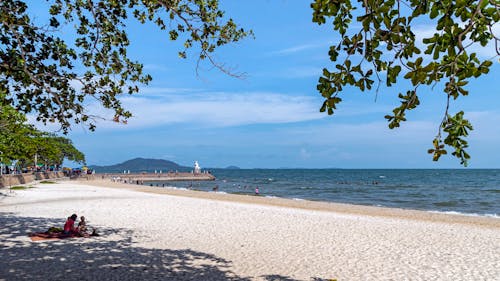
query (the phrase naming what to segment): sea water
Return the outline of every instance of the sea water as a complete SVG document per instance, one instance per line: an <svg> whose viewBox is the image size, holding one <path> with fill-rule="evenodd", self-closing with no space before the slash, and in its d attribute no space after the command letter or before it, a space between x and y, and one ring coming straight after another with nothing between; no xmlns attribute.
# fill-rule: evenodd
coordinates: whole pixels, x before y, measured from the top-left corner
<svg viewBox="0 0 500 281"><path fill-rule="evenodd" d="M153 185L192 189L206 191L212 191L216 185L219 192L249 195L255 195L255 188L259 187L259 196L277 197L297 199L346 203L445 212L452 212L495 217L500 216L500 169L452 169L448 170L424 169L314 169L240 169L236 170L222 169L215 169L210 172L216 177L216 181L184 181L144 183L148 185Z"/></svg>

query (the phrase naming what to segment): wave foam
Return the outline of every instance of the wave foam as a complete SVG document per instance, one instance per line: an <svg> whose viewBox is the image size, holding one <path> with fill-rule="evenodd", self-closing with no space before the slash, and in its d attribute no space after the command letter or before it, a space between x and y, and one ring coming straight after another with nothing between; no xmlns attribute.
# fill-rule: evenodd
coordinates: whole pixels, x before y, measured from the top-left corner
<svg viewBox="0 0 500 281"><path fill-rule="evenodd" d="M433 210L427 212L433 213L444 214L459 215L477 217L488 217L500 219L500 215L496 214L484 214L472 213L468 213L453 211L437 211Z"/></svg>

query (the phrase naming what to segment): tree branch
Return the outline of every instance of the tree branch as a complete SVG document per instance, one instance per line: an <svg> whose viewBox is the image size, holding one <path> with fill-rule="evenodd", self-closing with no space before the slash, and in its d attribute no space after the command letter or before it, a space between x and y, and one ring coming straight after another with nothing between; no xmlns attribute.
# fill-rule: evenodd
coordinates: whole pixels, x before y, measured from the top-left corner
<svg viewBox="0 0 500 281"><path fill-rule="evenodd" d="M459 49L459 53L457 54L460 54L464 49L462 41L463 41L463 36L468 33L475 23L475 19L478 14L480 13L481 7L484 1L485 0L479 0L476 9L474 13L471 17L468 24L464 30L457 36L458 41L457 44Z"/></svg>

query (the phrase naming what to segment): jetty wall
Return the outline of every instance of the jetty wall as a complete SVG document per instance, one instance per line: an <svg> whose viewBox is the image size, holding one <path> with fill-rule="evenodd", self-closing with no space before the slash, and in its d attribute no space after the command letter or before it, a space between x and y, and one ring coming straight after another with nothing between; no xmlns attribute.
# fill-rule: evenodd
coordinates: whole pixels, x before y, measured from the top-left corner
<svg viewBox="0 0 500 281"><path fill-rule="evenodd" d="M74 175L70 177L70 179L81 180L106 179L111 179L131 183L135 182L174 181L200 181L215 180L215 176L207 172L201 173L191 173L179 172L177 173L137 173L125 174L117 173L95 174L90 174ZM29 173L21 174L8 174L0 176L0 188L32 183L41 180L62 178L66 177L63 172L39 172L33 174Z"/></svg>
<svg viewBox="0 0 500 281"><path fill-rule="evenodd" d="M52 179L56 179L65 177L64 172L38 172L36 173L13 174L7 174L0 176L0 187L7 187L16 185L27 184L40 180Z"/></svg>
<svg viewBox="0 0 500 281"><path fill-rule="evenodd" d="M143 181L141 182L150 181L198 181L215 180L215 176L211 174L206 172L202 173L196 173L179 172L175 173L132 173L128 174L118 173L113 173L95 174L95 178L107 179L111 179L130 182Z"/></svg>

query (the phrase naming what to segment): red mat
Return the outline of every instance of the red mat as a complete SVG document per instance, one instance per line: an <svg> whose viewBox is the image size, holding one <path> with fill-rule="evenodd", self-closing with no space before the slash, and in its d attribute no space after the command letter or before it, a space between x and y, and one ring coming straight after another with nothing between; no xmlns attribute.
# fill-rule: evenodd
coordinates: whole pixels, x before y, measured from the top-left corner
<svg viewBox="0 0 500 281"><path fill-rule="evenodd" d="M53 233L41 232L37 233L28 234L32 241L54 240L58 240L70 238L87 238L91 235L80 236L74 235L66 235L62 233Z"/></svg>

